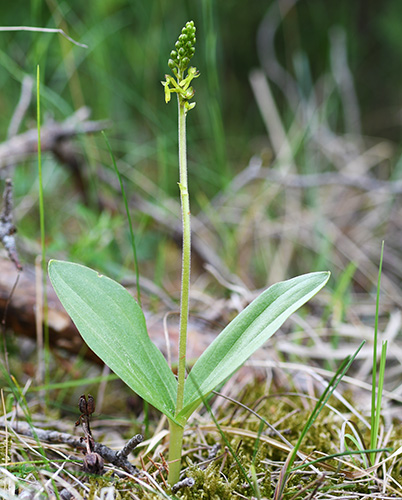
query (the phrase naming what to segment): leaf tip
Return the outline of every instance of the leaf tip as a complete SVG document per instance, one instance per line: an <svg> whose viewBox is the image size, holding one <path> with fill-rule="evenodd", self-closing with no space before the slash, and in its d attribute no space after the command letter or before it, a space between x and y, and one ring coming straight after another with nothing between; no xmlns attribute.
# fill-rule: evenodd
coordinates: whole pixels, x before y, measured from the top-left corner
<svg viewBox="0 0 402 500"><path fill-rule="evenodd" d="M48 265L48 270L49 276L51 272L53 267L54 267L54 263L57 262L53 259L50 259Z"/></svg>

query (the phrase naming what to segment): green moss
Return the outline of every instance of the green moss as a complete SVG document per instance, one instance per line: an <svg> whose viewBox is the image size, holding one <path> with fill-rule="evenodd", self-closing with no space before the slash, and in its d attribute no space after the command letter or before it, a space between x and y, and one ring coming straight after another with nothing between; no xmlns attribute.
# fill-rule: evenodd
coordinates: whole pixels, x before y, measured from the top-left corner
<svg viewBox="0 0 402 500"><path fill-rule="evenodd" d="M218 431L202 431L202 427L186 434L184 443L186 452L184 466L187 470L187 476L195 479L195 485L172 495L157 476L160 486L170 499L236 499L242 496L248 498L257 497L256 492L251 488L238 464L239 461L246 474L250 477L251 466L254 465L261 498L271 499L288 453L263 440L265 436L280 441L255 415L239 407L223 405L217 413L220 425L238 431L254 433L255 438L243 437L225 430L226 442ZM371 496L374 483L367 478L356 481L349 474L354 470L346 465L337 470L338 462L332 460L324 463L316 464L317 474L308 466L291 474L284 490L284 498L308 498L316 487L323 496L327 492L335 498L341 498L351 494ZM254 384L250 384L238 398L275 427L291 443L295 443L312 409L314 402L302 397L279 393L275 397L265 395L265 386L256 380ZM311 455L311 459L317 458L316 451L329 454L339 451L342 419L330 409L326 408L321 413L307 434L301 446L301 452ZM82 497L89 500L100 497L103 488L114 487L116 499L128 500L134 497L143 500L161 499L161 494L143 489L135 480L121 477L109 471L102 477L83 477L89 491L81 489ZM40 477L39 471L43 464L28 462L7 467L17 477L26 477L30 472ZM387 472L398 485L402 483L402 459L398 456L393 463L387 462ZM390 435L387 446L397 449L402 445L402 427L396 424ZM217 443L221 445L214 460L207 463L209 448ZM10 435L9 448L9 463L14 456L13 449L22 445ZM0 442L0 461L5 462L5 440ZM331 403L347 418L344 407L334 399ZM18 449L18 453L28 460L36 459L29 456L29 451ZM367 429L356 423L368 443ZM206 412L199 418L204 424L210 421ZM353 459L357 465L361 463L361 457L357 454ZM376 473L381 480L383 472L381 467ZM237 461L233 456L227 445L236 453ZM345 457L345 461L352 463L352 458ZM316 481L325 474L321 483ZM390 489L387 494L396 493ZM383 453L380 460L388 455ZM353 442L348 445L353 449Z"/></svg>

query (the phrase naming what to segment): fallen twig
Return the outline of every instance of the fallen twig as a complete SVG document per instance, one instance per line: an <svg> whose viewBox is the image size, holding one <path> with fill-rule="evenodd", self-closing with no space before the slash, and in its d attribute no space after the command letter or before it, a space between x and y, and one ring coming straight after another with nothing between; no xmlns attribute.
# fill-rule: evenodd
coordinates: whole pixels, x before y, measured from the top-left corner
<svg viewBox="0 0 402 500"><path fill-rule="evenodd" d="M379 191L391 194L397 194L402 193L402 181L386 181L366 176L356 176L346 175L330 172L318 174L304 175L283 175L279 172L274 171L267 168L261 168L255 178L259 179L263 178L271 182L275 182L288 187L301 188L307 188L331 185L336 185L349 187L365 191Z"/></svg>
<svg viewBox="0 0 402 500"><path fill-rule="evenodd" d="M18 270L22 270L22 267L19 261L15 241L16 228L13 222L12 212L13 206L12 189L13 185L11 179L6 179L3 197L4 202L2 211L0 215L0 240L7 252L10 259L15 265Z"/></svg>
<svg viewBox="0 0 402 500"><path fill-rule="evenodd" d="M85 107L80 109L71 116L61 123L53 121L48 123L41 127L41 146L42 152L46 151L57 152L61 141L68 139L82 133L94 133L110 126L110 122L105 120L97 121L92 121L88 120L90 113L89 109ZM31 154L37 154L37 129L33 128L21 134L19 134L0 144L0 169L5 168L8 163L14 164L26 160Z"/></svg>
<svg viewBox="0 0 402 500"><path fill-rule="evenodd" d="M263 167L260 158L253 157L250 161L249 165L236 176L231 183L231 188L226 195L219 194L211 203L216 207L224 204L240 190L250 183L256 180L266 180L270 182L279 184L286 187L293 188L302 189L332 185L344 186L366 191L378 191L391 194L398 194L402 193L402 180L392 181L382 180L367 176L362 176L346 175L335 172L326 172L318 174L301 175L285 173L266 167Z"/></svg>
<svg viewBox="0 0 402 500"><path fill-rule="evenodd" d="M196 479L187 477L173 485L171 489L172 489L172 493L176 493L177 492L181 489L186 488L190 488L195 485L195 480Z"/></svg>
<svg viewBox="0 0 402 500"><path fill-rule="evenodd" d="M28 424L27 422L19 422L12 425L8 424L11 429L17 433L53 444L65 444L73 448L85 450L86 446L82 439L67 433L50 430L41 429ZM126 455L121 452L131 446L130 453L143 439L141 435L136 435L129 441L121 451L115 451L103 444L94 441L93 446L93 451L101 456L107 462L121 468L131 474L136 474L140 471L134 465L129 462ZM3 419L0 420L0 427L5 428L5 423Z"/></svg>

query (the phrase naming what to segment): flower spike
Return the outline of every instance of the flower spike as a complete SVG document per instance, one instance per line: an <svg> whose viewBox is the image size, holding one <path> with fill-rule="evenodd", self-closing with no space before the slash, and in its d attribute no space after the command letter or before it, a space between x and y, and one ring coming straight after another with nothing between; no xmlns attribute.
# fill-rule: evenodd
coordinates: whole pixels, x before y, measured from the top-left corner
<svg viewBox="0 0 402 500"><path fill-rule="evenodd" d="M196 36L195 38L196 29L193 21L189 21L183 28L179 37L175 44L175 49L170 52L170 57L168 61L168 67L172 70L174 77L170 75L165 75L165 81L161 82L164 87L165 95L165 102L168 103L171 98L171 93L177 93L179 99L185 103L186 111L192 109L196 104L187 102L193 97L195 92L190 85L192 80L198 77L199 73L195 67L188 68L191 59L195 52ZM187 75L184 74L187 70Z"/></svg>

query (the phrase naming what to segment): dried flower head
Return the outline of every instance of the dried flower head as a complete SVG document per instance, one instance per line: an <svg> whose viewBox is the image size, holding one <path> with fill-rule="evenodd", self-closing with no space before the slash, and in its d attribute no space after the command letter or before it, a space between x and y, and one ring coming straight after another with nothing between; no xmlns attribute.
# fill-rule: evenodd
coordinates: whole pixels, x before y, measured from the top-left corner
<svg viewBox="0 0 402 500"><path fill-rule="evenodd" d="M93 452L85 455L84 459L84 463L83 467L85 472L88 473L100 475L103 473L104 467L104 459L97 453Z"/></svg>

